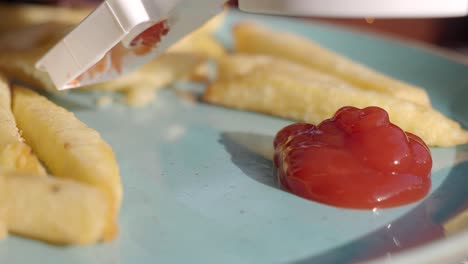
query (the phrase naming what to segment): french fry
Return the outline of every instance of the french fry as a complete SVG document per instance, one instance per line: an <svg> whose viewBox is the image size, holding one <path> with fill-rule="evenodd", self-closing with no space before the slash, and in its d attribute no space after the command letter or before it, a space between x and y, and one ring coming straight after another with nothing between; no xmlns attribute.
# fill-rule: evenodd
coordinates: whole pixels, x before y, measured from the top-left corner
<svg viewBox="0 0 468 264"><path fill-rule="evenodd" d="M198 29L195 31L199 33L210 34L214 34L217 29L222 25L225 19L226 15L226 11L224 11L213 17L205 23Z"/></svg>
<svg viewBox="0 0 468 264"><path fill-rule="evenodd" d="M195 54L185 53L172 53L165 53L146 64L136 71L113 81L106 82L82 88L85 90L97 90L120 91L124 91L141 87L143 89L151 89L155 90L169 85L173 82L189 74L205 60L203 57Z"/></svg>
<svg viewBox="0 0 468 264"><path fill-rule="evenodd" d="M106 222L106 212L108 208L108 202L104 194L96 188L70 180L29 174L5 173L0 172L0 207L4 227L12 233L56 244L77 244L84 245L98 242L102 237Z"/></svg>
<svg viewBox="0 0 468 264"><path fill-rule="evenodd" d="M259 112L310 123L317 124L323 120L332 117L337 110L344 106L353 106L361 108L369 106L378 106L386 110L389 114L391 121L403 129L419 136L428 144L432 146L450 146L468 143L468 132L462 129L460 125L434 109L394 97L388 94L357 88L342 80L307 67L277 58L270 57L271 63L260 63L249 71L238 75L234 78L221 79L209 86L203 97L205 101L229 107ZM262 61L257 58L251 58L255 61Z"/></svg>
<svg viewBox="0 0 468 264"><path fill-rule="evenodd" d="M218 58L226 54L226 51L223 45L214 37L214 33L217 28L221 25L225 17L225 13L221 13L211 19L199 28L169 47L168 52L174 52L178 53L182 52L187 53L192 53L196 54L203 55L210 58Z"/></svg>
<svg viewBox="0 0 468 264"><path fill-rule="evenodd" d="M16 124L13 114L11 110L11 93L7 81L4 77L0 75L0 149L2 149L6 146L12 143L16 143L22 141L18 130Z"/></svg>
<svg viewBox="0 0 468 264"><path fill-rule="evenodd" d="M216 76L218 80L226 80L236 78L240 76L244 75L250 72L256 67L263 65L271 65L278 61L285 61L272 56L266 55L259 55L237 54L232 54L234 55L225 56L217 61L217 76ZM322 78L326 76L325 74L317 75ZM317 77L316 73L313 78Z"/></svg>
<svg viewBox="0 0 468 264"><path fill-rule="evenodd" d="M174 52L179 53L187 53L199 55L211 60L216 60L227 54L225 47L214 37L215 31L222 23L226 13L222 13L210 19L210 20L198 29L193 32L170 47L167 52L170 53ZM200 82L208 82L210 78L210 70L207 64L209 62L205 62L197 67L192 73L191 75L187 76L189 80Z"/></svg>
<svg viewBox="0 0 468 264"><path fill-rule="evenodd" d="M191 53L195 54L202 55L208 58L218 58L226 54L226 51L223 45L215 39L215 37L203 31L195 31L179 41L169 48L167 52L187 53Z"/></svg>
<svg viewBox="0 0 468 264"><path fill-rule="evenodd" d="M169 86L174 82L189 75L200 65L205 61L204 57L196 54L186 53L179 53L174 52L170 53L165 53L146 64L136 71L112 81L97 84L81 88L84 90L97 90L118 91L124 94L124 101L127 105L135 107L143 107L154 101L156 90Z"/></svg>
<svg viewBox="0 0 468 264"><path fill-rule="evenodd" d="M21 171L39 175L45 175L46 171L28 145L24 141L19 132L16 125L16 122L11 109L11 96L10 89L5 78L0 75L0 169L11 171Z"/></svg>
<svg viewBox="0 0 468 264"><path fill-rule="evenodd" d="M210 61L205 61L207 62L203 63L196 68L192 73L192 74L188 76L188 80L201 83L209 83L212 78L211 76L214 74L211 74Z"/></svg>
<svg viewBox="0 0 468 264"><path fill-rule="evenodd" d="M180 41L170 48L168 51L169 54L173 52L180 52L192 54L201 56L205 57L207 61L204 63L202 63L193 69L185 76L190 80L202 82L207 82L209 79L209 69L207 64L210 59L216 60L226 54L226 52L222 44L215 40L213 36L207 34L203 34L195 32Z"/></svg>
<svg viewBox="0 0 468 264"><path fill-rule="evenodd" d="M260 25L248 22L240 23L234 27L233 32L236 52L255 54L267 54L277 56L336 76L361 88L386 93L394 96L400 99L405 100L426 106L430 106L430 99L426 92L421 88L392 78L335 53L306 38L285 32L275 31Z"/></svg>
<svg viewBox="0 0 468 264"><path fill-rule="evenodd" d="M54 176L68 178L97 187L105 193L110 205L107 213L106 231L104 235L104 240L114 239L118 231L116 222L122 198L122 189L118 166L112 149L100 136L98 132L88 127L74 116L74 114L56 105L34 91L14 85L13 90L13 112L16 118L18 126L23 132L23 136Z"/></svg>
<svg viewBox="0 0 468 264"><path fill-rule="evenodd" d="M139 87L138 89L130 89L125 92L125 104L126 104L133 107L142 107L147 105L151 103L155 100L156 96L156 91L152 88L147 89L143 89Z"/></svg>

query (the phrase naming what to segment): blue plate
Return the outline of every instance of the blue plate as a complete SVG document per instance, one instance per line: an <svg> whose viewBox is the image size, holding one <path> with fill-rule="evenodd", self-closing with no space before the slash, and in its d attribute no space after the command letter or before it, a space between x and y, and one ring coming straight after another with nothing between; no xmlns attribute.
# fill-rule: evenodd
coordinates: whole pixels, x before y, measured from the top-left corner
<svg viewBox="0 0 468 264"><path fill-rule="evenodd" d="M277 188L272 161L261 154L271 152L273 135L290 121L259 114L232 110L202 103L195 103L179 99L172 90L163 90L154 105L141 109L134 109L119 105L99 110L94 107L94 94L74 92L52 99L75 112L78 117L97 130L112 145L120 164L125 193L120 219L121 232L119 238L111 243L87 247L58 247L12 236L0 244L0 263L28 263L37 262L53 264L160 263L350 263L381 257L393 259L394 263L429 263L427 258L443 263L462 257L468 250L468 235L461 226L467 223L468 195L468 146L432 149L434 161L432 192L421 202L392 209L368 211L340 209L304 200ZM279 29L288 30L311 38L327 47L397 78L427 88L435 108L468 127L468 66L415 47L329 26L275 17L259 16L230 12L218 33L220 38L228 47L231 43L230 25L247 18Z"/></svg>

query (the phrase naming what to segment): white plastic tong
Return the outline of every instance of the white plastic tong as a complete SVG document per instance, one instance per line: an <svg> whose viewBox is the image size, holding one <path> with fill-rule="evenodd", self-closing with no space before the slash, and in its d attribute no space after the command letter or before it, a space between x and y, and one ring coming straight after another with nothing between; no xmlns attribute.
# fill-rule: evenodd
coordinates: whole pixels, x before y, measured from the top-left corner
<svg viewBox="0 0 468 264"><path fill-rule="evenodd" d="M224 3L228 0L106 0L72 31L57 44L37 62L36 67L47 72L59 91L113 79L128 73L160 54L172 44L204 23L223 10ZM239 7L242 11L261 13L284 15L341 17L436 17L463 16L468 13L468 0L326 0L239 0Z"/></svg>

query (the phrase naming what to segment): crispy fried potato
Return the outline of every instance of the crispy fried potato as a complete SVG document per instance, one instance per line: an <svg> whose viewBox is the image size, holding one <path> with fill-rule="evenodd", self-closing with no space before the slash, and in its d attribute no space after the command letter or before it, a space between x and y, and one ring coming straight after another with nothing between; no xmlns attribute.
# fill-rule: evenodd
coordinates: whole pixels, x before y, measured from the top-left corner
<svg viewBox="0 0 468 264"><path fill-rule="evenodd" d="M236 25L233 31L236 52L255 54L269 54L290 60L295 62L336 76L361 88L386 93L394 96L400 99L405 100L426 106L430 106L430 99L426 92L421 88L408 84L385 75L324 48L310 40L290 33L275 31L254 23L245 22Z"/></svg>
<svg viewBox="0 0 468 264"><path fill-rule="evenodd" d="M340 79L282 59L270 57L270 63L259 63L247 72L239 74L233 78L220 79L207 88L203 100L225 106L265 113L300 121L316 124L327 118L331 117L338 109L344 106L353 106L361 108L369 106L378 106L388 111L391 121L403 129L419 136L428 144L432 146L449 146L468 143L468 132L462 129L458 123L446 117L434 109L394 97L388 94L358 88ZM261 61L269 58L260 59L252 58L255 62ZM227 64L226 60L220 64Z"/></svg>
<svg viewBox="0 0 468 264"><path fill-rule="evenodd" d="M270 65L278 61L283 62L283 59L276 59L275 57L267 55L258 55L238 54L234 54L229 56L226 56L217 61L217 76L216 76L218 80L225 80L235 78L246 74L252 71L256 67L263 65ZM325 74L321 74L320 77L326 76Z"/></svg>
<svg viewBox="0 0 468 264"><path fill-rule="evenodd" d="M146 64L136 71L127 75L121 77L115 80L81 88L83 90L97 90L118 91L124 93L124 103L130 106L137 107L145 106L154 101L156 90L169 86L174 82L183 78L192 73L200 65L205 61L204 57L196 54L186 53L165 53Z"/></svg>
<svg viewBox="0 0 468 264"><path fill-rule="evenodd" d="M82 20L90 13L92 9L86 8L71 8L41 5L27 4L0 4L0 16L2 19L2 23L0 23L0 32L3 31L16 30L28 26L51 22L55 22L69 24L77 24Z"/></svg>
<svg viewBox="0 0 468 264"><path fill-rule="evenodd" d="M108 201L105 196L99 189L80 183L71 180L30 174L24 174L4 173L0 172L0 207L4 226L12 233L57 244L89 244L98 242L102 237L106 222L106 212L108 208Z"/></svg>
<svg viewBox="0 0 468 264"><path fill-rule="evenodd" d="M153 88L145 89L139 88L137 89L130 89L126 91L124 100L125 104L134 107L142 107L150 104L155 100L156 96L156 94Z"/></svg>
<svg viewBox="0 0 468 264"><path fill-rule="evenodd" d="M211 76L214 74L211 74L210 61L206 61L206 62L200 65L194 70L190 76L188 76L188 80L201 83L209 83L211 79L214 79Z"/></svg>
<svg viewBox="0 0 468 264"><path fill-rule="evenodd" d="M11 110L11 94L9 86L6 79L0 75L0 149L2 149L9 144L14 143L21 142L22 140L18 130L16 124L13 114Z"/></svg>
<svg viewBox="0 0 468 264"><path fill-rule="evenodd" d="M214 34L217 29L222 25L225 19L226 15L226 11L224 11L213 17L204 24L198 29L197 28L197 32L202 33L210 34Z"/></svg>
<svg viewBox="0 0 468 264"><path fill-rule="evenodd" d="M166 52L178 52L191 53L205 56L209 58L218 58L226 54L226 51L223 45L215 39L215 38L211 33L207 33L204 31L195 31L179 41L170 47Z"/></svg>
<svg viewBox="0 0 468 264"><path fill-rule="evenodd" d="M103 95L98 98L97 98L96 102L96 106L99 108L104 108L112 104L114 100L114 98L110 95Z"/></svg>
<svg viewBox="0 0 468 264"><path fill-rule="evenodd" d="M46 171L30 147L26 143L20 142L11 143L3 147L0 151L0 168L9 171L29 172L38 175L45 175Z"/></svg>
<svg viewBox="0 0 468 264"><path fill-rule="evenodd" d="M168 52L184 52L193 53L206 56L212 58L218 58L226 54L226 51L223 45L214 37L214 33L217 28L221 25L225 17L225 13L221 13L211 19L199 28L180 40L176 43L169 47Z"/></svg>
<svg viewBox="0 0 468 264"><path fill-rule="evenodd" d="M201 56L195 54L183 53L164 53L164 54L144 65L136 71L127 75L112 81L97 84L82 88L85 90L96 90L122 91L141 88L146 89L151 89L155 90L159 88L168 86L173 82L189 74L197 68L205 59Z"/></svg>
<svg viewBox="0 0 468 264"><path fill-rule="evenodd" d="M214 34L216 29L220 26L224 19L225 14L221 13L210 20L198 29L193 32L170 47L167 52L172 53L172 52L181 53L188 53L195 54L206 57L208 59L216 60L227 54L225 47L215 38ZM200 65L193 71L191 75L187 76L189 80L200 82L207 82L210 78L210 71L207 62Z"/></svg>
<svg viewBox="0 0 468 264"><path fill-rule="evenodd" d="M122 189L118 166L112 149L100 136L98 132L88 127L74 116L74 114L56 105L33 91L17 86L13 86L13 112L16 118L18 126L23 132L23 136L54 176L68 178L97 187L105 193L110 205L108 212L104 240L113 239L117 233L117 226L116 222L122 198Z"/></svg>
<svg viewBox="0 0 468 264"><path fill-rule="evenodd" d="M16 125L16 122L11 109L11 96L10 89L4 77L0 75L0 168L7 171L21 171L39 175L45 175L46 171L28 145L24 141L19 132Z"/></svg>

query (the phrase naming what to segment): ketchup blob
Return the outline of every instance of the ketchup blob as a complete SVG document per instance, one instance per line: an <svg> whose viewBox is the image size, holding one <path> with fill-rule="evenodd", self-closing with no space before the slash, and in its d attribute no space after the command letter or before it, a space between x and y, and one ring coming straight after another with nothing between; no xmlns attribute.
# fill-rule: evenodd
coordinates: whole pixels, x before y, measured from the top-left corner
<svg viewBox="0 0 468 264"><path fill-rule="evenodd" d="M369 107L362 109L351 107L343 107L335 113L333 118L325 120L317 126L311 124L299 123L288 126L278 132L274 141L275 152L274 161L278 171L278 177L281 184L285 189L297 195L307 199L339 207L362 209L385 208L403 205L420 200L429 192L431 185L430 174L432 166L432 160L429 148L419 137L403 130L390 122L388 114L385 110L377 107Z"/></svg>

